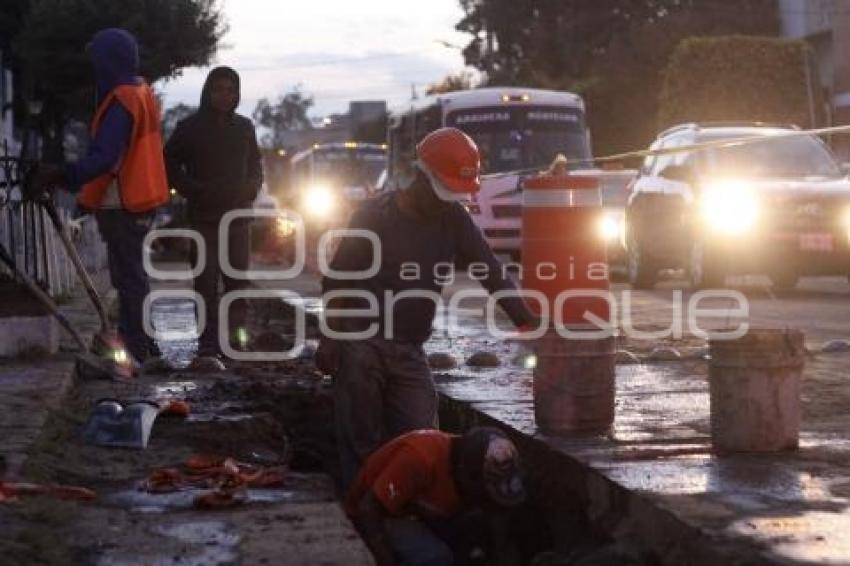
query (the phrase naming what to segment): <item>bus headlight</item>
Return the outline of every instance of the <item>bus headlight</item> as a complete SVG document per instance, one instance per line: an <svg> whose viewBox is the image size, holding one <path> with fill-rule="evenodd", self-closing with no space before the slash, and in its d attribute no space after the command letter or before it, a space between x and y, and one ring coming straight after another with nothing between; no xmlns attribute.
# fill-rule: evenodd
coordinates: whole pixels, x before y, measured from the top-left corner
<svg viewBox="0 0 850 566"><path fill-rule="evenodd" d="M700 204L702 217L707 226L718 232L731 235L744 233L753 228L758 220L760 206L756 193L744 183L737 181L722 181L707 185L704 189Z"/></svg>
<svg viewBox="0 0 850 566"><path fill-rule="evenodd" d="M336 205L336 200L334 195L331 190L325 187L312 187L306 192L304 200L304 207L306 212L310 215L316 217L327 217L332 213Z"/></svg>

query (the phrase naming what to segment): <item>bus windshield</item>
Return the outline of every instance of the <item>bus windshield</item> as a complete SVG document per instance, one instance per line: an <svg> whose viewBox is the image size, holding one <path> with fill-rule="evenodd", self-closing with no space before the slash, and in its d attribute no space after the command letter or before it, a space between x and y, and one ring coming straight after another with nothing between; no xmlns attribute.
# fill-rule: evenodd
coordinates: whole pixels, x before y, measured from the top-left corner
<svg viewBox="0 0 850 566"><path fill-rule="evenodd" d="M571 160L586 159L590 157L590 147L582 111L574 107L536 106L515 107L484 107L460 110L449 113L446 121L447 125L459 128L472 137L478 145L482 160L482 173L498 173L526 169L548 167L557 154L561 153Z"/></svg>
<svg viewBox="0 0 850 566"><path fill-rule="evenodd" d="M334 186L343 187L375 187L379 176L386 165L386 159L383 154L373 153L364 153L353 151L329 151L327 152L316 153L314 160L314 173L315 177Z"/></svg>

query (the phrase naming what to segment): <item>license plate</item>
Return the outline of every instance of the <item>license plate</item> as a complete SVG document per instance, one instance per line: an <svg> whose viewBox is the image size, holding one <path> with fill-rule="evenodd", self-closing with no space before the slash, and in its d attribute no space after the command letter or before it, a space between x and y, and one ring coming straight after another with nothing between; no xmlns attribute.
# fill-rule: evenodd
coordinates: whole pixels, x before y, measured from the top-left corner
<svg viewBox="0 0 850 566"><path fill-rule="evenodd" d="M801 234L799 238L799 246L802 251L810 251L831 252L834 248L833 235L828 233L817 233L813 234Z"/></svg>

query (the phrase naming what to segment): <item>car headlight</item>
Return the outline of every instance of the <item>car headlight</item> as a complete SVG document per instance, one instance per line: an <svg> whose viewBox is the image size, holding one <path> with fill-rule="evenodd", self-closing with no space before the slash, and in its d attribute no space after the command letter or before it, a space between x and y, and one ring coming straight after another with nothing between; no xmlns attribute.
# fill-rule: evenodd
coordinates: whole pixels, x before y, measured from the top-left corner
<svg viewBox="0 0 850 566"><path fill-rule="evenodd" d="M598 230L600 235L606 242L618 239L620 236L624 227L623 224L622 218L617 215L611 214L603 214L599 220Z"/></svg>
<svg viewBox="0 0 850 566"><path fill-rule="evenodd" d="M290 236L296 232L297 226L295 221L289 218L285 217L277 217L275 221L276 230L279 236L285 238Z"/></svg>
<svg viewBox="0 0 850 566"><path fill-rule="evenodd" d="M335 196L331 190L325 187L312 187L306 193L304 199L304 207L306 212L310 215L316 217L325 217L331 214L336 205L336 201Z"/></svg>
<svg viewBox="0 0 850 566"><path fill-rule="evenodd" d="M758 219L760 206L757 196L753 190L745 183L737 181L719 181L708 185L704 188L700 204L703 221L711 228L725 234L740 234L749 230L755 225Z"/></svg>

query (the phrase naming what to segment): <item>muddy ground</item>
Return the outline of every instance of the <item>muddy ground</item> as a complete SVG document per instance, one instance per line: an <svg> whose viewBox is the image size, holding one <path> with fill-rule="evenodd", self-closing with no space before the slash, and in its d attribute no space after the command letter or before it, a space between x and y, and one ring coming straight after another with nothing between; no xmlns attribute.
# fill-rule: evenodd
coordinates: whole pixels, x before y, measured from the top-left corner
<svg viewBox="0 0 850 566"><path fill-rule="evenodd" d="M0 549L3 564L148 564L280 563L280 552L293 552L285 563L302 564L370 563L364 547L335 502L334 482L326 470L334 471L335 453L332 431L332 408L329 385L307 362L293 362L269 368L238 367L225 373L204 375L181 372L158 376L146 376L131 384L81 380L60 411L56 412L23 471L28 480L85 486L98 492L96 503L75 503L33 498L0 507L0 524L4 525ZM225 511L198 511L192 506L199 489L154 495L138 490L139 483L155 468L178 466L196 453L223 455L256 465L286 465L290 471L283 488L248 489L246 503ZM185 399L193 409L188 419L160 416L155 423L147 450L104 448L85 444L79 433L94 402L105 397L124 399Z"/></svg>

